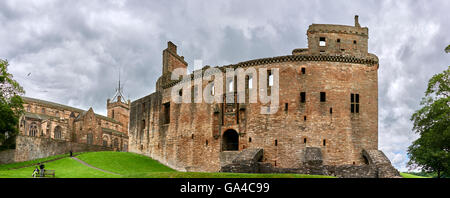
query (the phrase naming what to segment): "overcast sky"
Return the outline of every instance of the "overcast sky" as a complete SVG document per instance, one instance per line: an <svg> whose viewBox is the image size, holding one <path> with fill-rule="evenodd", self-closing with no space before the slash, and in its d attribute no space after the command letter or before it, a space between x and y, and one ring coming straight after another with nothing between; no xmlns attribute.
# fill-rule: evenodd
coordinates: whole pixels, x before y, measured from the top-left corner
<svg viewBox="0 0 450 198"><path fill-rule="evenodd" d="M120 67L125 96L134 100L149 94L155 90L155 82L161 74L162 50L166 48L169 40L178 45L178 51L192 67L195 59L203 59L203 64L213 66L231 64L251 59L291 54L293 49L307 47L306 30L311 23L354 25L354 14L360 15L360 25L369 28L369 52L376 54L380 59L379 78L379 147L390 159L396 168L405 171L407 159L406 149L417 136L412 131L411 114L418 108L429 78L446 69L450 62L450 54L445 54L444 49L450 42L450 22L449 18L450 0L417 0L311 1L261 1L194 1L137 1L115 0L60 1L46 0L33 1L13 0L1 0L0 5L0 59L8 59L10 66L9 70L25 89L27 96L51 101L84 109L93 106L95 113L106 114L106 100L114 95Z"/></svg>

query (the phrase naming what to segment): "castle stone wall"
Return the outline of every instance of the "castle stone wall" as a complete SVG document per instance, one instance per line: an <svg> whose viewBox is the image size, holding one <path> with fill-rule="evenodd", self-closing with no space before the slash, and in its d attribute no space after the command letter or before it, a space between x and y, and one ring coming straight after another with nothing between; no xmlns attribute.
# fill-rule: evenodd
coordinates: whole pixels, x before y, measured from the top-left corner
<svg viewBox="0 0 450 198"><path fill-rule="evenodd" d="M55 155L66 154L71 150L74 152L97 151L109 151L113 148L94 145L89 145L81 143L77 143L69 142L62 140L56 140L48 138L33 137L27 136L23 136L19 135L16 139L16 148L14 158L14 162L19 162L32 160L36 159L43 158Z"/></svg>

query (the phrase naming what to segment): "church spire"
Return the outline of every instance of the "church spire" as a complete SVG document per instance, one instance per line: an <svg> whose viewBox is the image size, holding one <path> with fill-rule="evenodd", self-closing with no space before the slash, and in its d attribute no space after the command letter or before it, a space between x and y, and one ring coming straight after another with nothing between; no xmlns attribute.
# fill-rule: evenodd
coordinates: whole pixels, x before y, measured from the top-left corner
<svg viewBox="0 0 450 198"><path fill-rule="evenodd" d="M116 92L113 98L112 99L113 102L122 102L122 98L124 102L126 101L125 97L123 95L123 87L121 87L121 82L120 67L119 68L119 74L118 87L116 88Z"/></svg>

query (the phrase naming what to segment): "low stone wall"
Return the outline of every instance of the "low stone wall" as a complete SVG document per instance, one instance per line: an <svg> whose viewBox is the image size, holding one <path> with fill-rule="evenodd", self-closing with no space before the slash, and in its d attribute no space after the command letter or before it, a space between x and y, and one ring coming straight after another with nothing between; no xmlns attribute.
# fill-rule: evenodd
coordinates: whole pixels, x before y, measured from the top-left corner
<svg viewBox="0 0 450 198"><path fill-rule="evenodd" d="M263 153L262 149L244 150L233 159L231 163L221 167L221 172L248 173L285 173L334 176L341 178L396 178L401 177L399 173L390 163L387 157L381 151L375 150L363 151L363 156L367 159L369 164L357 166L358 165L342 165L338 166L322 165L321 150L313 147L306 149L305 163L298 168L283 168L273 167L273 165L269 163L263 163L261 160Z"/></svg>
<svg viewBox="0 0 450 198"><path fill-rule="evenodd" d="M13 163L14 161L15 151L14 149L10 149L8 150L0 151L0 164L4 164Z"/></svg>
<svg viewBox="0 0 450 198"><path fill-rule="evenodd" d="M99 151L108 151L113 150L109 147L105 147L96 145L90 145L79 143L67 142L67 141L36 137L24 136L17 136L16 143L16 148L14 152L14 162L19 162L48 157L51 156L69 153L70 149L74 152Z"/></svg>

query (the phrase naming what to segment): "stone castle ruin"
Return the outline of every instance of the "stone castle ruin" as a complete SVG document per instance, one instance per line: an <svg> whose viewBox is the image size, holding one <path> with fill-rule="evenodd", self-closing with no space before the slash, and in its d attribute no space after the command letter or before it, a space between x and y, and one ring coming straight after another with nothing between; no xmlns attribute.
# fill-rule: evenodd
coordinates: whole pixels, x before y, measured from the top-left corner
<svg viewBox="0 0 450 198"><path fill-rule="evenodd" d="M354 26L319 24L311 24L307 30L308 48L294 49L290 55L252 60L214 68L221 70L243 68L268 69L279 68L279 100L278 111L273 114L261 114L261 108L268 105L260 102L236 102L237 88L236 77L223 79L224 98L231 99L226 102L177 103L170 99L172 90L180 80L171 80L172 73L177 69L182 68L186 69L188 65L183 56L177 55L177 46L170 42L163 52L162 73L156 84L156 91L131 103L129 134L129 151L149 156L179 171L236 172L257 172L300 173L330 175L341 177L399 177L398 173L383 153L378 150L378 79L377 72L379 65L377 56L368 52L368 27L361 27L356 16ZM246 96L254 89L258 89L253 79L262 79L257 72L246 76L245 91ZM191 96L197 95L199 87L204 89L211 82L203 81L190 87ZM206 75L209 65L195 72L201 72ZM195 75L185 73L194 82ZM269 83L267 90L270 94L272 88ZM271 81L269 72L266 81Z"/></svg>

